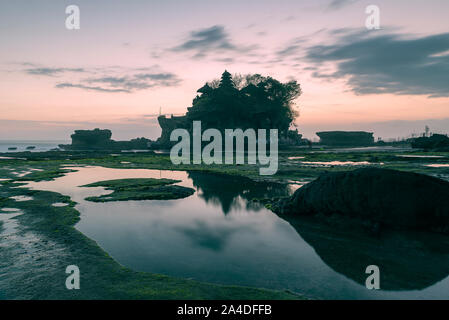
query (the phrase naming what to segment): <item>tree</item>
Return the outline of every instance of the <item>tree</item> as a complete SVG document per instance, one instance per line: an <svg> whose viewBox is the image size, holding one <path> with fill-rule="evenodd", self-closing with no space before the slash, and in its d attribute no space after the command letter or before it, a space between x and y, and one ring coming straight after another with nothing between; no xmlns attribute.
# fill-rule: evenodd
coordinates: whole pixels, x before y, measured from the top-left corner
<svg viewBox="0 0 449 320"><path fill-rule="evenodd" d="M295 81L282 83L271 77L265 77L258 74L242 76L238 75L233 77L226 70L222 75L220 80L210 82L198 90L199 95L193 100L192 107L188 108L187 117L189 121L198 120L202 121L203 128L215 128L222 129L229 128L278 129L280 133L286 135L290 126L298 114L293 108L295 99L301 95L300 85Z"/></svg>

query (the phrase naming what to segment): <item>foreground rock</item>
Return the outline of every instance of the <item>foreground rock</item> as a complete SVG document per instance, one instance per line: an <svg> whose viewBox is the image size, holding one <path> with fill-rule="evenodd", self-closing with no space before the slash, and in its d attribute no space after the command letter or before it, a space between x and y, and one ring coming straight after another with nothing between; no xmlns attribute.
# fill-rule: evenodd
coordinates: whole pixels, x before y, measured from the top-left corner
<svg viewBox="0 0 449 320"><path fill-rule="evenodd" d="M439 232L449 234L449 183L439 179L424 175L387 169L371 168L364 168L352 171L327 173L296 191L292 197L284 199L273 205L272 210L281 215L314 215L326 217L331 216L338 220L347 220L345 218L355 218L370 226L370 230L377 233L382 226L397 228Z"/></svg>

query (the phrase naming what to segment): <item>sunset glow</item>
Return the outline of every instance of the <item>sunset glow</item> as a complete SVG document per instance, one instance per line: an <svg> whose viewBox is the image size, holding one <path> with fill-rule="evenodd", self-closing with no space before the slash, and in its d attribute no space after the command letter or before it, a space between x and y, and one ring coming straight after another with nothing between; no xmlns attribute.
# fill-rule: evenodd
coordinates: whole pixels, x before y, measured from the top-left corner
<svg viewBox="0 0 449 320"><path fill-rule="evenodd" d="M295 79L301 84L303 93L296 102L300 115L296 123L305 137L316 138L314 132L327 129L361 129L374 132L376 137L395 138L421 132L427 123L433 132L446 132L449 124L449 41L448 2L443 0L413 2L401 0L393 1L379 0L381 30L367 30L365 25L367 1L230 1L219 3L208 1L79 1L81 30L66 30L65 25L65 9L70 1L15 1L2 3L0 18L2 49L0 53L0 139L66 139L75 128L111 127L115 138L121 139L143 136L154 139L160 134L156 119L161 109L163 114L184 114L198 90L205 82L219 77L224 70L239 74L258 73L284 81Z"/></svg>

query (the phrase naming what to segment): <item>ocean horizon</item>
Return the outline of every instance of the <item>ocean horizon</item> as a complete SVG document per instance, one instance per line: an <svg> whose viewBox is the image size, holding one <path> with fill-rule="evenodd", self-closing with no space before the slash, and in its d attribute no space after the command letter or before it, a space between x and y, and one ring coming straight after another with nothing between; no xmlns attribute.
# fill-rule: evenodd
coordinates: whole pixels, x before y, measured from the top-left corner
<svg viewBox="0 0 449 320"><path fill-rule="evenodd" d="M51 150L57 148L59 144L70 144L70 140L28 140L23 139L19 140L0 140L0 153L7 152L21 152L25 151L38 152L43 152ZM36 147L33 149L26 149L29 147ZM17 148L15 149L9 149L11 148Z"/></svg>

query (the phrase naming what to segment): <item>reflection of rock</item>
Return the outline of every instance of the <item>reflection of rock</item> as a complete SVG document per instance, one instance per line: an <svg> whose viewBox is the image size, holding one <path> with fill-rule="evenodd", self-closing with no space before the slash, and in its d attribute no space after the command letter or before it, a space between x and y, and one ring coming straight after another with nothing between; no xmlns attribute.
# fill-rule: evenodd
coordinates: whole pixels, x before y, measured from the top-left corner
<svg viewBox="0 0 449 320"><path fill-rule="evenodd" d="M328 132L319 132L315 133L320 137L320 143L324 145L333 146L368 146L374 143L373 133L360 131L360 132L356 131L350 132L352 131L330 131Z"/></svg>
<svg viewBox="0 0 449 320"><path fill-rule="evenodd" d="M307 215L314 215L318 214L328 216L332 215L336 218L349 217L358 219L365 223L372 223L374 230L380 226L440 232L449 234L449 183L433 177L419 174L379 168L364 168L352 171L325 173L314 181L297 190L291 198L282 200L273 206L273 210L282 214Z"/></svg>
<svg viewBox="0 0 449 320"><path fill-rule="evenodd" d="M198 196L202 198L209 203L215 203L221 206L224 213L228 213L232 209L237 208L243 204L248 207L261 208L259 203L247 201L244 203L237 201L240 199L251 200L255 198L284 197L289 194L288 186L283 184L263 182L257 182L245 177L238 176L204 173L196 171L189 171L187 175L192 179L193 185L199 189Z"/></svg>
<svg viewBox="0 0 449 320"><path fill-rule="evenodd" d="M347 227L337 228L330 220L326 223L313 217L290 216L280 215L283 219L289 222L306 242L313 247L316 252L327 265L335 271L342 274L364 286L366 279L369 275L364 272L368 265L377 265L380 270L380 288L384 290L420 290L428 287L446 278L449 274L449 238L442 235L426 233L404 232L384 232L381 238L375 238L368 236L356 228Z"/></svg>
<svg viewBox="0 0 449 320"><path fill-rule="evenodd" d="M74 134L71 135L72 141L72 145L60 145L61 149L72 150L141 150L148 149L151 141L145 138L141 138L133 139L129 141L115 141L111 139L112 133L110 130L106 129L101 130L97 128L93 130L76 130Z"/></svg>

